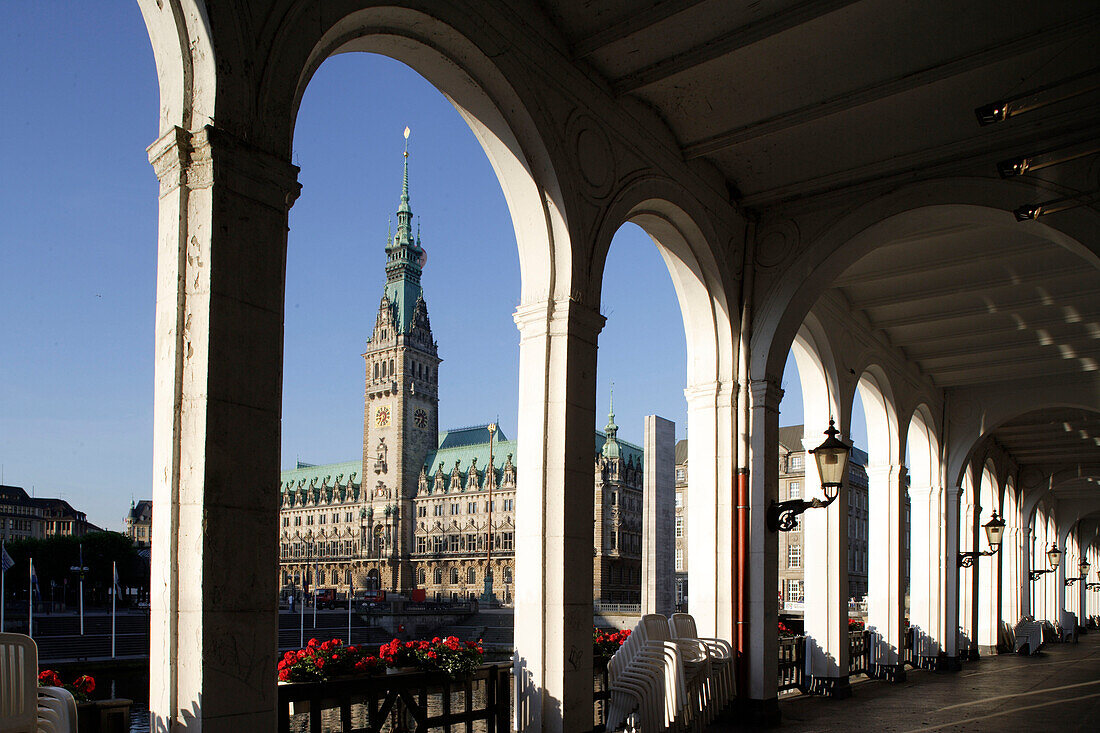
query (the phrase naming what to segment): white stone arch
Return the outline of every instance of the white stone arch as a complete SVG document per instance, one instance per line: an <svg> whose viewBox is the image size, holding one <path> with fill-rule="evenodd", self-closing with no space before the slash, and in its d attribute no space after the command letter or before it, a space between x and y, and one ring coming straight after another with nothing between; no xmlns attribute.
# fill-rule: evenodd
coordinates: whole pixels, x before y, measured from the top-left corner
<svg viewBox="0 0 1100 733"><path fill-rule="evenodd" d="M277 110L291 110L288 133L292 136L298 109L311 77L326 59L339 53L362 52L384 55L408 65L446 96L473 131L497 175L511 215L519 253L523 304L569 293L572 265L569 230L560 185L543 139L523 100L498 66L477 47L476 40L459 29L452 18L444 19L409 9L386 7L358 9L339 18L324 18L324 32L309 37L312 46L306 50L301 41L302 32L293 24L302 20L287 16L280 31L286 37L273 53L278 60L264 76L260 102L275 115ZM302 4L297 11L308 16L316 12Z"/></svg>
<svg viewBox="0 0 1100 733"><path fill-rule="evenodd" d="M642 228L654 243L671 276L684 327L687 354L685 395L688 405L689 462L691 473L688 525L694 529L688 534L688 575L708 580L691 586L690 609L703 633L737 642L737 548L734 541L736 505L734 491L736 406L736 304L728 303L722 265L716 256L714 224L708 211L664 177L640 175L618 191L604 213L596 239L591 268L594 283L602 286L606 260L614 235L626 221Z"/></svg>
<svg viewBox="0 0 1100 733"><path fill-rule="evenodd" d="M977 589L976 595L978 616L977 622L978 643L983 652L993 654L1001 643L1002 567L1003 555L999 552L991 556L978 557L974 565ZM997 468L992 459L987 459L982 467L978 491L979 507L973 532L974 540L973 545L979 552L987 552L991 549L987 543L983 525L992 519L995 511L999 517L1002 507L1002 487L997 476Z"/></svg>
<svg viewBox="0 0 1100 733"><path fill-rule="evenodd" d="M459 3L431 8L431 14L391 7L356 11L363 3L293 3L284 14L252 19L233 3L207 4L192 0L139 0L154 47L162 93L161 138L149 150L161 182L157 324L155 463L160 549L165 599L154 613L151 708L158 727L171 727L188 701L205 701L194 717L211 720L241 709L240 697L217 694L209 682L238 661L227 657L201 677L179 672L188 645L209 635L235 636L244 622L182 612L178 587L204 587L203 562L215 562L233 536L260 536L264 513L219 512L219 521L237 526L188 531L195 520L179 506L237 506L209 476L243 467L256 484L234 488L251 500L276 479L287 213L298 193L297 169L289 163L298 101L313 72L332 53L356 50L384 53L415 68L451 100L478 137L500 179L516 231L523 283L516 319L521 331L519 435L521 439L527 538L518 542L517 561L529 587L517 589L517 607L538 612L516 614L533 626L519 631L517 727L540 727L543 715L568 727L591 713L591 700L572 694L564 678L585 674L592 660L586 655L572 673L563 664L570 649L587 645L583 625L569 624L566 608L580 604L583 584L554 583L552 569L575 565L592 524L577 520L569 529L546 527L564 515L563 505L592 506L581 499L580 465L591 456L591 430L566 429L589 422L575 396L584 392L585 364L595 364L595 336L602 322L594 304L583 302L588 276L573 253L590 247L567 212L576 209L577 185L562 186L542 135L549 114L508 82L523 76L525 59L483 51L494 46L490 30ZM277 623L274 595L258 587L255 601L237 616L250 624L236 656L262 656ZM244 682L257 727L274 706L274 685L257 670ZM250 435L213 449L209 425L238 425L240 410L251 410ZM233 384L208 365L252 364L255 380ZM180 557L180 535L203 537L192 558ZM252 555L277 557L277 536L270 536L270 548L260 541ZM234 572L213 573L218 582L236 583ZM201 462L183 466L181 455L197 456ZM231 338L229 323L250 338Z"/></svg>
<svg viewBox="0 0 1100 733"><path fill-rule="evenodd" d="M803 514L804 622L806 638L806 669L811 678L808 683L811 689L823 691L846 687L849 651L847 625L848 607L847 523L848 519L847 492L842 490L833 504L824 509L810 509ZM813 314L807 314L805 321L795 336L790 348L798 370L803 402L803 446L807 451L819 444L831 418L842 433L846 435L850 408L841 402L836 362L827 332ZM805 478L804 498L824 498L816 464L808 455L804 464Z"/></svg>
<svg viewBox="0 0 1100 733"><path fill-rule="evenodd" d="M911 510L910 517L910 626L914 635L915 655L925 659L936 659L945 649L946 634L944 610L945 573L943 560L946 556L945 498L940 478L940 463L941 449L936 419L927 403L920 403L912 412L906 432L906 453L909 465Z"/></svg>
<svg viewBox="0 0 1100 733"><path fill-rule="evenodd" d="M1015 476L1010 474L1006 477L1001 509L1001 518L1006 524L1001 549L1002 596L1001 613L1002 621L1006 628L1004 635L1010 643L1014 640L1010 637L1011 629L1022 615L1020 599L1023 587L1022 578L1026 580L1021 556L1023 547L1021 536L1020 502Z"/></svg>
<svg viewBox="0 0 1100 733"><path fill-rule="evenodd" d="M901 459L900 429L894 392L885 370L877 364L871 363L859 375L856 385L864 410L867 429L868 522L867 549L873 549L873 553L865 553L868 564L868 627L874 635L873 658L876 664L889 669L880 673L904 676L904 665L900 656L904 644L906 559L905 526L905 474Z"/></svg>
<svg viewBox="0 0 1100 733"><path fill-rule="evenodd" d="M781 347L798 328L805 315L822 294L843 271L873 249L893 240L916 236L931 229L973 224L1012 227L1020 226L1011 211L1034 193L1034 184L1025 180L1006 181L966 178L918 182L874 198L846 213L814 239L802 242L798 254L774 280L764 298L758 303L753 325L753 353L751 365L754 374L774 379L781 375L786 354ZM1030 230L1082 257L1086 265L1100 269L1100 243L1093 235L1100 222L1100 214L1084 206L1065 213L1073 215L1057 221L1027 222Z"/></svg>
<svg viewBox="0 0 1100 733"><path fill-rule="evenodd" d="M969 656L976 654L977 650L978 625L976 573L974 567L958 569L958 624L960 628L959 654ZM969 465L964 472L959 484L960 490L959 497L961 502L957 527L958 553L973 552L976 548L976 538L974 531L980 509L978 491L980 483L980 466Z"/></svg>

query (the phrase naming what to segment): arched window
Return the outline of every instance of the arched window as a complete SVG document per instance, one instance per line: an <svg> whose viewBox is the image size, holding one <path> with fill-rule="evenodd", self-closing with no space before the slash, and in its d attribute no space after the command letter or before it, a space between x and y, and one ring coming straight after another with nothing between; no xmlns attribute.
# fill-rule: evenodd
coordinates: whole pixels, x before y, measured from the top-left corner
<svg viewBox="0 0 1100 733"><path fill-rule="evenodd" d="M326 579L326 573L323 569L318 572L318 585L326 583L325 577Z"/></svg>
<svg viewBox="0 0 1100 733"><path fill-rule="evenodd" d="M450 571L450 583L453 585L457 585L459 582L459 572L457 567L452 567Z"/></svg>
<svg viewBox="0 0 1100 733"><path fill-rule="evenodd" d="M504 567L504 582L511 585L513 576L513 569L510 565Z"/></svg>
<svg viewBox="0 0 1100 733"><path fill-rule="evenodd" d="M467 571L467 584L476 584L476 571L474 567L469 567Z"/></svg>
<svg viewBox="0 0 1100 733"><path fill-rule="evenodd" d="M395 363L393 359L391 359L389 365L389 371L391 375L392 375L396 374L395 367Z"/></svg>
<svg viewBox="0 0 1100 733"><path fill-rule="evenodd" d="M421 567L417 571L417 581L418 585L424 585L426 581L426 572L425 568Z"/></svg>
<svg viewBox="0 0 1100 733"><path fill-rule="evenodd" d="M373 377L376 381L379 377L379 369L378 364L376 361L373 366Z"/></svg>
<svg viewBox="0 0 1100 733"><path fill-rule="evenodd" d="M437 567L434 572L434 580L435 584L441 584L443 576L442 573L442 568Z"/></svg>

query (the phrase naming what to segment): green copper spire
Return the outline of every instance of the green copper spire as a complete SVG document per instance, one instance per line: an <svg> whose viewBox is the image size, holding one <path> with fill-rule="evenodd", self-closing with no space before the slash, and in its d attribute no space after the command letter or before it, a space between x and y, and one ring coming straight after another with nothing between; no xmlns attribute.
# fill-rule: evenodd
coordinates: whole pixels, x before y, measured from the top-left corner
<svg viewBox="0 0 1100 733"><path fill-rule="evenodd" d="M394 304L398 333L406 333L412 324L414 310L417 302L422 296L420 281L423 253L413 235L412 226L412 213L409 201L409 157L408 142L410 131L407 126L404 131L405 145L403 156L403 178L401 198L397 213L397 230L387 236L387 260L386 269L387 279L385 294L389 301Z"/></svg>
<svg viewBox="0 0 1100 733"><path fill-rule="evenodd" d="M618 427L615 423L614 417L613 400L613 383L612 381L610 392L610 401L608 418L608 422L605 428L606 439L601 451L603 456L610 459L621 457L621 452L619 444L617 440L617 431Z"/></svg>

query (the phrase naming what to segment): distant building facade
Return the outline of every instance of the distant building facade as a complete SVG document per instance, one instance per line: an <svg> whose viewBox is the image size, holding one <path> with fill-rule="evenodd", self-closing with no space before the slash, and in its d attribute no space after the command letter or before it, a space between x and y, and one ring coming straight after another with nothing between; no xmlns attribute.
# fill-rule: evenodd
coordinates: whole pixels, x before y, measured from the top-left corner
<svg viewBox="0 0 1100 733"><path fill-rule="evenodd" d="M132 502L131 507L125 519L125 533L137 547L151 547L152 513L152 500L141 500L136 502Z"/></svg>
<svg viewBox="0 0 1100 733"><path fill-rule="evenodd" d="M58 536L82 537L90 533L103 531L101 528L87 521L86 514L75 509L65 500L58 498L37 498L32 500L40 506L44 527L44 536L48 538Z"/></svg>
<svg viewBox="0 0 1100 733"><path fill-rule="evenodd" d="M21 487L0 485L0 540L8 542L29 539L40 539L45 536L41 508Z"/></svg>
<svg viewBox="0 0 1100 733"><path fill-rule="evenodd" d="M675 553L674 563L675 577L675 601L678 609L685 610L688 599L688 576L687 569L688 551L687 530L689 494L688 489L688 441L684 439L677 442L675 448L675 506L674 531Z"/></svg>
<svg viewBox="0 0 1100 733"><path fill-rule="evenodd" d="M868 542L868 500L867 453L854 447L849 462L847 492L849 509L848 534L849 597L862 600L867 594ZM781 610L802 611L804 599L804 580L803 559L805 550L801 518L792 531L779 533L779 586ZM779 428L779 501L806 498L808 492L805 483L805 462L808 458L803 442L803 425Z"/></svg>
<svg viewBox="0 0 1100 733"><path fill-rule="evenodd" d="M333 588L340 592L378 589L408 594L419 588L431 600L463 600L483 594L487 570L492 578L495 601L508 604L514 599L516 445L496 426L483 425L447 431L438 429L438 370L440 361L420 280L425 255L419 236L412 233L407 154L396 231L387 238L386 280L372 333L363 352L365 372L362 460L323 465L300 463L280 476L280 588L283 595L303 589ZM619 440L612 411L604 433L595 432L593 600L609 603L640 603L642 448Z"/></svg>

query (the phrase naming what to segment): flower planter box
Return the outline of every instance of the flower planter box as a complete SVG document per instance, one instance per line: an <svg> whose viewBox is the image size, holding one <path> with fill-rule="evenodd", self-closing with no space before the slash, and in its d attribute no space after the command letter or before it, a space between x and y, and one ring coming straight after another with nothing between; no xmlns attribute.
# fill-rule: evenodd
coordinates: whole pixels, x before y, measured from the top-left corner
<svg viewBox="0 0 1100 733"><path fill-rule="evenodd" d="M78 730L82 733L129 733L130 727L130 712L133 700L127 699L111 699L85 702L77 704Z"/></svg>

